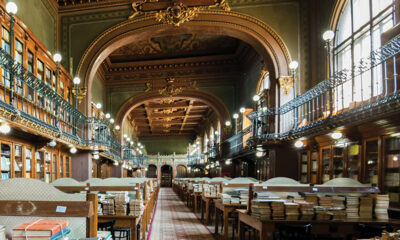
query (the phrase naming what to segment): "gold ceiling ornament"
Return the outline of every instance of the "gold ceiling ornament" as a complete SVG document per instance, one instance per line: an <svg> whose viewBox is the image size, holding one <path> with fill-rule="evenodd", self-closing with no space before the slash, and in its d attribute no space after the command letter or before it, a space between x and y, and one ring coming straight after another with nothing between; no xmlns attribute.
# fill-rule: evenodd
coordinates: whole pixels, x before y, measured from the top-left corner
<svg viewBox="0 0 400 240"><path fill-rule="evenodd" d="M78 89L78 94L77 98L78 100L78 104L80 104L82 100L86 97L87 92L87 88L85 87L81 88ZM75 97L76 95L76 88L72 88L72 92Z"/></svg>
<svg viewBox="0 0 400 240"><path fill-rule="evenodd" d="M168 99L167 97L166 99L162 99L161 102L161 104L168 104L168 105L173 103L174 101L175 103L175 100L171 98Z"/></svg>
<svg viewBox="0 0 400 240"><path fill-rule="evenodd" d="M284 94L287 95L289 94L289 90L293 88L293 76L281 76L279 79L279 83L281 88L284 90Z"/></svg>
<svg viewBox="0 0 400 240"><path fill-rule="evenodd" d="M167 122L170 122L175 118L169 117L165 118L162 119Z"/></svg>
<svg viewBox="0 0 400 240"><path fill-rule="evenodd" d="M176 87L174 84L175 80L176 79L172 77L168 77L166 80L167 83L166 86L161 89L158 90L159 94L164 97L169 98L173 97L183 92L184 88L182 87Z"/></svg>
<svg viewBox="0 0 400 240"><path fill-rule="evenodd" d="M178 111L178 109L174 108L169 108L171 109L166 109L162 110L156 109L154 111L155 113L159 113L169 115L173 113Z"/></svg>
<svg viewBox="0 0 400 240"><path fill-rule="evenodd" d="M205 10L216 7L226 11L230 11L230 7L226 0L195 0L197 1L189 0L172 0L168 1L150 0L135 0L132 5L133 14L128 18L131 19L142 13L155 13L155 20L162 23L169 24L179 27L182 23L187 22L193 20L197 16L200 11Z"/></svg>
<svg viewBox="0 0 400 240"><path fill-rule="evenodd" d="M164 133L170 133L170 130L163 130Z"/></svg>
<svg viewBox="0 0 400 240"><path fill-rule="evenodd" d="M163 124L163 127L168 128L172 127L171 126L171 124Z"/></svg>
<svg viewBox="0 0 400 240"><path fill-rule="evenodd" d="M145 92L148 92L152 90L152 84L148 82L146 84L146 88Z"/></svg>

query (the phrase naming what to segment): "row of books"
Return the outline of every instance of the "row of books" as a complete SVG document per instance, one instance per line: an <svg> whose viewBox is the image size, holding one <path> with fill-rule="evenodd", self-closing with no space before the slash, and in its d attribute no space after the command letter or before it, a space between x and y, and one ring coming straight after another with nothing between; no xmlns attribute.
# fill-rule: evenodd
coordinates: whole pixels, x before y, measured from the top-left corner
<svg viewBox="0 0 400 240"><path fill-rule="evenodd" d="M68 228L68 222L64 220L58 220L38 219L18 226L12 229L12 239L15 240L33 239L48 240L56 240L65 238L70 232Z"/></svg>

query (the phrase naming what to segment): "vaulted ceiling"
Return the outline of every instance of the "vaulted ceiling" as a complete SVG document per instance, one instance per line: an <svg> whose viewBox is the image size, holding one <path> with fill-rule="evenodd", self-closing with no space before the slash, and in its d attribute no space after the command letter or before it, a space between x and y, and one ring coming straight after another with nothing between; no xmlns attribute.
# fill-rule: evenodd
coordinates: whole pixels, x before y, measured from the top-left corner
<svg viewBox="0 0 400 240"><path fill-rule="evenodd" d="M160 100L148 101L131 111L128 119L134 127L138 136L140 137L169 136L187 136L189 137L194 136L199 133L199 128L206 119L212 112L209 106L201 102L187 99L175 99L170 101Z"/></svg>

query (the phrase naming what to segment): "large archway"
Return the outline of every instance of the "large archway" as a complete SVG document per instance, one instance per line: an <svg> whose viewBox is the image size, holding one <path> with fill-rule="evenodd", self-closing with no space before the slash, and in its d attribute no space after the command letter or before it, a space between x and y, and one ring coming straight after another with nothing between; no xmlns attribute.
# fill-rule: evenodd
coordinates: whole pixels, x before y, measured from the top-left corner
<svg viewBox="0 0 400 240"><path fill-rule="evenodd" d="M257 19L241 13L215 10L202 11L193 21L184 24L178 28L171 25L162 24L155 21L153 15L136 18L134 21L126 21L115 26L106 31L97 38L89 47L84 54L78 66L77 73L84 81L82 83L87 89L91 89L94 76L100 65L108 55L120 47L133 41L142 40L151 36L164 36L174 32L175 34L192 33L208 33L224 35L237 38L246 42L251 45L271 68L271 75L276 77L289 74L288 67L290 60L289 51L280 37L271 28L261 21ZM88 91L86 104L83 110L90 115L90 106L91 92Z"/></svg>
<svg viewBox="0 0 400 240"><path fill-rule="evenodd" d="M161 187L171 187L172 185L173 172L173 168L169 165L163 165L161 168Z"/></svg>

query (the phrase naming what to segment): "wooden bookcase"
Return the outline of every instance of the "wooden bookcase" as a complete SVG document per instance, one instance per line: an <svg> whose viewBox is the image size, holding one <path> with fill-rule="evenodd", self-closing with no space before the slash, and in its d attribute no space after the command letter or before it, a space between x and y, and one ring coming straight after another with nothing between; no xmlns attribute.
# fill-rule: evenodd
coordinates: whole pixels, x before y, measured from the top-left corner
<svg viewBox="0 0 400 240"><path fill-rule="evenodd" d="M384 188L385 193L389 194L390 202L390 206L396 208L400 208L400 196L399 198L400 192L400 138L388 137L383 137L382 145L383 153L383 161L382 168L383 172L382 177L382 181Z"/></svg>

